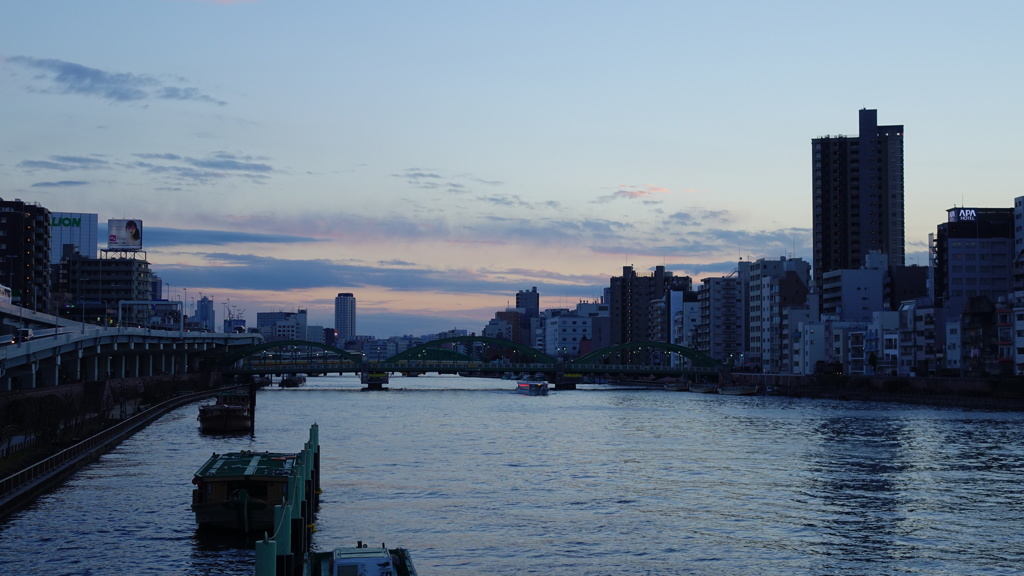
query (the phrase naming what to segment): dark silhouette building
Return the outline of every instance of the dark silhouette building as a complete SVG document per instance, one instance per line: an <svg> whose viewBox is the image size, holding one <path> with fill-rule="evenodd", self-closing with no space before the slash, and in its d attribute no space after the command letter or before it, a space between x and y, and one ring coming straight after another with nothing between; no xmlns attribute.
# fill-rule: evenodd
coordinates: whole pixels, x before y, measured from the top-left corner
<svg viewBox="0 0 1024 576"><path fill-rule="evenodd" d="M812 139L813 193L813 273L816 286L821 286L822 275L833 270L862 268L868 253L876 251L887 255L889 267L903 266L905 257L903 125L878 126L876 110L862 109L859 114L859 134L855 136L827 136Z"/></svg>
<svg viewBox="0 0 1024 576"><path fill-rule="evenodd" d="M0 257L3 263L0 272L5 275L0 281L11 288L14 302L24 307L38 311L49 311L51 289L50 236L51 212L37 203L27 203L20 200L7 201L0 199Z"/></svg>

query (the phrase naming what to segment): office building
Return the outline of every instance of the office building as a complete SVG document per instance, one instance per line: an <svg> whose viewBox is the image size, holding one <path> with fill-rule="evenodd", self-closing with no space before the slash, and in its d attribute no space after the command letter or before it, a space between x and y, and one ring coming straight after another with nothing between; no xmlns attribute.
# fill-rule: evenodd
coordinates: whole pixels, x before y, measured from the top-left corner
<svg viewBox="0 0 1024 576"><path fill-rule="evenodd" d="M842 269L860 269L865 263L866 255L872 252L886 254L889 267L903 266L905 258L903 125L878 126L876 110L861 109L859 115L859 134L855 136L827 136L812 139L813 193L813 270L815 285L820 287L825 272Z"/></svg>
<svg viewBox="0 0 1024 576"><path fill-rule="evenodd" d="M216 331L216 324L214 307L214 303L212 299L206 296L202 296L196 301L195 312L190 323L198 329L203 330L208 330L212 332Z"/></svg>
<svg viewBox="0 0 1024 576"><path fill-rule="evenodd" d="M339 293L335 300L334 328L337 334L338 342L339 347L343 347L346 343L356 340L356 299L352 293Z"/></svg>
<svg viewBox="0 0 1024 576"><path fill-rule="evenodd" d="M51 264L58 264L65 253L63 247L68 245L73 246L83 257L97 259L98 241L98 214L56 212L52 212L50 220L51 224L51 239L50 260Z"/></svg>
<svg viewBox="0 0 1024 576"><path fill-rule="evenodd" d="M299 308L296 312L257 312L257 328L266 341L305 340L307 335L307 311Z"/></svg>
<svg viewBox="0 0 1024 576"><path fill-rule="evenodd" d="M947 211L947 222L939 225L934 242L934 299L936 306L947 309L950 319L957 318L972 297L985 296L993 303L1011 297L1013 289L1014 235L1014 208L952 208Z"/></svg>

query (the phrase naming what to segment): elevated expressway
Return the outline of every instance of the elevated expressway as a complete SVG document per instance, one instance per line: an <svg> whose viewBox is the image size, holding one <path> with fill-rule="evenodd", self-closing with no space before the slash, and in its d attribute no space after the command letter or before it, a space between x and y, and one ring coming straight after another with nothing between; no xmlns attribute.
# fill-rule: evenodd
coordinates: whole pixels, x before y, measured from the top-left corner
<svg viewBox="0 0 1024 576"><path fill-rule="evenodd" d="M227 355L237 348L250 347L263 341L259 334L230 334L157 330L141 328L107 328L43 314L0 302L0 317L4 325L4 332L15 332L20 328L32 328L34 335L29 341L0 344L0 392L50 387L65 383L116 378L135 378L166 374L178 375L198 372L216 357Z"/></svg>

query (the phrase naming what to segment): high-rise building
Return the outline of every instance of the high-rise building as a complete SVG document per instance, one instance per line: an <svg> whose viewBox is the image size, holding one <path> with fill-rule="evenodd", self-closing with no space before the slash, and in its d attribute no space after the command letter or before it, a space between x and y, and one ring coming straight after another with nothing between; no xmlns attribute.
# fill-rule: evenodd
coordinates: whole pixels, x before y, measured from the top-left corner
<svg viewBox="0 0 1024 576"><path fill-rule="evenodd" d="M334 326L337 333L338 341L339 346L344 346L345 343L356 340L356 299L352 293L339 293L335 300L335 305Z"/></svg>
<svg viewBox="0 0 1024 576"><path fill-rule="evenodd" d="M206 296L202 296L196 303L195 312L191 320L192 324L202 329L208 330L212 332L216 329L215 313L214 308L214 303L212 299Z"/></svg>
<svg viewBox="0 0 1024 576"><path fill-rule="evenodd" d="M27 203L20 200L6 201L0 198L0 261L3 265L0 269L0 282L12 289L14 302L24 307L39 311L49 310L51 289L50 246L50 211L36 203Z"/></svg>
<svg viewBox="0 0 1024 576"><path fill-rule="evenodd" d="M905 257L903 125L878 126L876 110L861 109L859 115L859 134L855 136L827 136L812 139L813 193L813 273L816 286L820 287L823 274L832 270L861 268L865 263L866 255L873 251L887 255L889 266L903 266Z"/></svg>

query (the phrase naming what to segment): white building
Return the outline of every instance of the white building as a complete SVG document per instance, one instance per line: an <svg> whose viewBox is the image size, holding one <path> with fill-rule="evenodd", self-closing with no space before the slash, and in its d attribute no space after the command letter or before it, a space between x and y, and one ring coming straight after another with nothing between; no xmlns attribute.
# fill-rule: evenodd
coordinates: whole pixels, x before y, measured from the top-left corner
<svg viewBox="0 0 1024 576"><path fill-rule="evenodd" d="M351 293L339 293L335 299L335 306L334 325L338 338L339 347L343 347L345 343L356 340L356 297Z"/></svg>

